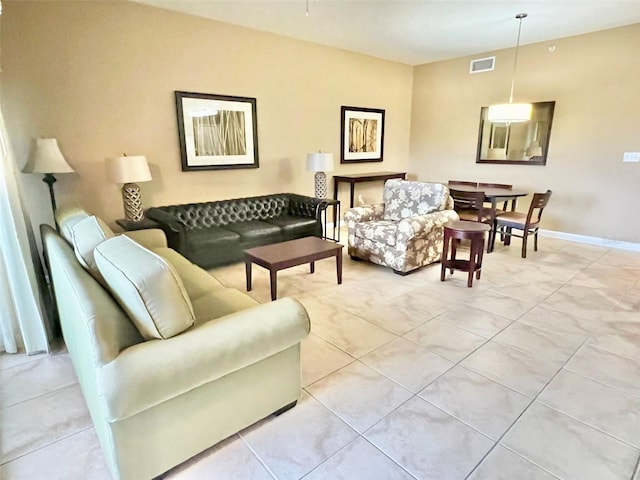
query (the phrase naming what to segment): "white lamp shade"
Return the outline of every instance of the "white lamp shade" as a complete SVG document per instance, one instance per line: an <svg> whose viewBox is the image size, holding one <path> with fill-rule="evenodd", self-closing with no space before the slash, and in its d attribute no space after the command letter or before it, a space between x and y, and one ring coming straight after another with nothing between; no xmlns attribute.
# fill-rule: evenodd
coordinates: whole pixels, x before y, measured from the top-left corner
<svg viewBox="0 0 640 480"><path fill-rule="evenodd" d="M136 156L126 156L107 159L107 165L109 174L112 182L121 184L130 183L150 181L152 178L146 157L142 155Z"/></svg>
<svg viewBox="0 0 640 480"><path fill-rule="evenodd" d="M36 147L30 160L24 167L23 172L28 173L74 173L73 169L66 161L60 150L56 138L42 138L36 140Z"/></svg>
<svg viewBox="0 0 640 480"><path fill-rule="evenodd" d="M313 153L308 153L306 163L306 171L319 172L334 171L334 163L333 154L329 153L315 152Z"/></svg>
<svg viewBox="0 0 640 480"><path fill-rule="evenodd" d="M488 107L487 119L488 121L498 123L517 123L529 121L531 117L532 105L524 103L507 103L505 104L492 105Z"/></svg>

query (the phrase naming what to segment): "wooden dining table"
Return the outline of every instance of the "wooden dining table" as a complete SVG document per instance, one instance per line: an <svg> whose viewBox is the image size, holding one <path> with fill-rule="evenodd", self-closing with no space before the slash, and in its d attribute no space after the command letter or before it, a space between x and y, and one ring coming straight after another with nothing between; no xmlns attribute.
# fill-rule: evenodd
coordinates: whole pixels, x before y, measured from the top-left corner
<svg viewBox="0 0 640 480"><path fill-rule="evenodd" d="M456 185L449 185L449 190L454 190L468 192L484 192L484 201L491 204L491 213L493 218L495 219L496 205L500 202L512 201L511 207L511 211L514 211L516 207L517 198L527 196L529 192L522 190L497 187L490 187L462 185ZM495 235L495 220L493 225L491 235Z"/></svg>

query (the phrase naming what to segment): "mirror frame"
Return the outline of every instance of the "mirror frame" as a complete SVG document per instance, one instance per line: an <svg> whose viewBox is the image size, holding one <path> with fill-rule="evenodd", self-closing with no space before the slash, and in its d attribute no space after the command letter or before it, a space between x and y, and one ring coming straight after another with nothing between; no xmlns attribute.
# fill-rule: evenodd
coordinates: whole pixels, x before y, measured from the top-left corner
<svg viewBox="0 0 640 480"><path fill-rule="evenodd" d="M543 149L541 156L534 160L485 159L481 158L482 143L483 139L482 137L488 106L481 107L477 148L476 163L500 164L509 165L546 165L547 155L548 151L554 111L555 105L555 101L548 101L544 102L532 102L534 112L537 106L549 108L549 125L541 146ZM523 123L531 123L529 121Z"/></svg>

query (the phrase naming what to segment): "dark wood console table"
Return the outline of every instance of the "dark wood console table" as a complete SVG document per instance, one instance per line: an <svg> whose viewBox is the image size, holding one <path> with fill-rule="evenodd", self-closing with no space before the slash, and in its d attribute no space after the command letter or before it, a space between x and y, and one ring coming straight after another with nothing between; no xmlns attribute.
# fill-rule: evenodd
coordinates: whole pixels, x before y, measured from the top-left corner
<svg viewBox="0 0 640 480"><path fill-rule="evenodd" d="M334 185L334 199L338 201L338 186L340 182L350 183L350 208L354 207L354 194L355 184L357 183L382 180L385 181L389 179L399 178L404 179L406 178L406 172L375 172L371 173L367 173L343 175L333 175Z"/></svg>

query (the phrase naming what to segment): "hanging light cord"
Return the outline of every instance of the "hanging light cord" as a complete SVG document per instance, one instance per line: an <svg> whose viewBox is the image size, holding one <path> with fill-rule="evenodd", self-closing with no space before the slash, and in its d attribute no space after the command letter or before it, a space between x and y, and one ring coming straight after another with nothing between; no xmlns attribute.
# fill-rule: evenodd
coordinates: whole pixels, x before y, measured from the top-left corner
<svg viewBox="0 0 640 480"><path fill-rule="evenodd" d="M518 57L519 49L520 35L521 33L522 19L527 17L527 13L521 13L516 15L515 19L519 19L519 27L518 31L514 62L513 73L510 92L509 103L513 103L514 84L515 86L516 73Z"/></svg>

